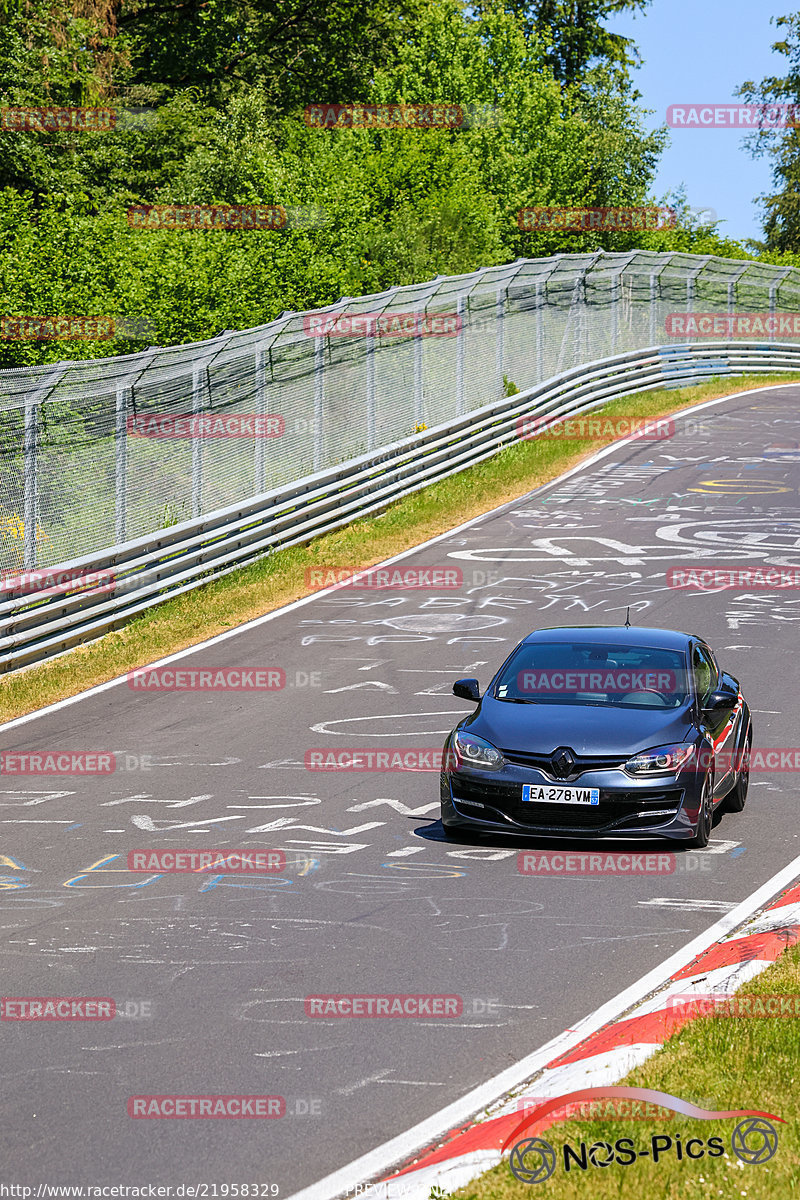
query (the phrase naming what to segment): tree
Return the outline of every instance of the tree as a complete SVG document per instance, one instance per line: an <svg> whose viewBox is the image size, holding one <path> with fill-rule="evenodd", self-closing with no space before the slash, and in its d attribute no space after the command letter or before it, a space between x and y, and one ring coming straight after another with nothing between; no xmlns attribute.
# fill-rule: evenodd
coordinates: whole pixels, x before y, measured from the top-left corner
<svg viewBox="0 0 800 1200"><path fill-rule="evenodd" d="M509 10L522 19L527 35L535 34L540 38L545 49L546 61L557 81L567 90L584 82L592 66L603 65L613 69L619 82L628 82L630 69L640 63L640 57L632 39L610 32L603 23L606 18L623 11L643 12L652 0L509 0Z"/></svg>
<svg viewBox="0 0 800 1200"><path fill-rule="evenodd" d="M218 99L246 86L259 85L279 113L313 102L345 102L365 99L375 69L391 65L396 48L414 22L419 0L123 0L118 26L133 38L137 46L135 78L139 82L168 84L174 88L197 87L205 96Z"/></svg>
<svg viewBox="0 0 800 1200"><path fill-rule="evenodd" d="M800 128L771 129L765 126L745 140L754 158L769 155L773 158L772 171L776 192L759 197L765 209L764 231L766 240L763 249L779 252L800 253ZM777 27L785 29L786 36L771 47L786 58L789 67L784 77L770 76L757 83L747 80L736 93L751 104L794 104L800 121L800 12L773 19Z"/></svg>

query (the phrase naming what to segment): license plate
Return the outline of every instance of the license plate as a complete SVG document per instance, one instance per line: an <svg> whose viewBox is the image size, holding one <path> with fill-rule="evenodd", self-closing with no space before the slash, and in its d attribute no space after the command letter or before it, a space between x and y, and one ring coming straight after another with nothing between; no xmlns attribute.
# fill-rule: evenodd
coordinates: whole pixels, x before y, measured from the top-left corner
<svg viewBox="0 0 800 1200"><path fill-rule="evenodd" d="M599 805L599 788L584 788L543 785L523 785L522 792L522 802L558 803L578 805Z"/></svg>

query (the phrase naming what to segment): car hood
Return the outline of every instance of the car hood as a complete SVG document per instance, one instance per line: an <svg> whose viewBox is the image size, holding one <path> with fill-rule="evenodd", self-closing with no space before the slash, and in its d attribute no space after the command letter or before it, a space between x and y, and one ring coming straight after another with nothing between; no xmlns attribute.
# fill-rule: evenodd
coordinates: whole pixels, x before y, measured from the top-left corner
<svg viewBox="0 0 800 1200"><path fill-rule="evenodd" d="M548 754L562 746L571 748L578 755L630 755L654 746L683 741L692 736L693 724L690 703L679 709L627 709L588 705L534 704L515 704L486 696L472 718L467 720L464 727L502 749L538 754Z"/></svg>

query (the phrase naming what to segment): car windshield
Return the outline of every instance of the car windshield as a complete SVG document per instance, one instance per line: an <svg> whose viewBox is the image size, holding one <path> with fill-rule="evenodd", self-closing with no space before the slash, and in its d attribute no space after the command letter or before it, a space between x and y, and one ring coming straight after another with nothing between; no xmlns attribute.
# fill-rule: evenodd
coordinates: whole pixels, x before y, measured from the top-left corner
<svg viewBox="0 0 800 1200"><path fill-rule="evenodd" d="M522 703L609 705L642 708L677 708L686 702L688 693L685 655L679 651L640 646L564 642L527 643L520 646L503 668L495 684L493 695L497 700Z"/></svg>

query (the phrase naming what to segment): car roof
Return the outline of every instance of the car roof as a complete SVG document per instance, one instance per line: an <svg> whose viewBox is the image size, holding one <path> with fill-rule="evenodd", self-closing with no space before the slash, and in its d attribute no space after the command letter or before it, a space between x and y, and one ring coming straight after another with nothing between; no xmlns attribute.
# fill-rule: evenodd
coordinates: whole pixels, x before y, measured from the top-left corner
<svg viewBox="0 0 800 1200"><path fill-rule="evenodd" d="M591 645L617 645L629 642L632 646L644 648L658 648L685 651L693 635L677 631L649 627L603 626L561 626L536 630L524 638L522 645L534 642L558 642L566 637L573 643Z"/></svg>

